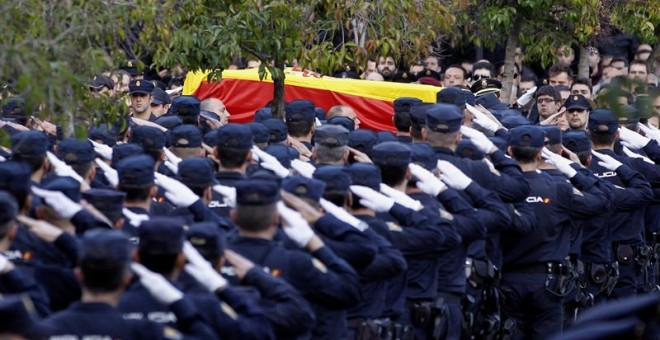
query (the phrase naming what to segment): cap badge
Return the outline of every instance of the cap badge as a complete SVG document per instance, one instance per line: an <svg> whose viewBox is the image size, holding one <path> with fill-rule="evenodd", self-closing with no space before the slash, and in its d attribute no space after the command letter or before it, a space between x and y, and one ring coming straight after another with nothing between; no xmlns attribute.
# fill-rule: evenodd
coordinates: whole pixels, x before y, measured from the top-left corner
<svg viewBox="0 0 660 340"><path fill-rule="evenodd" d="M141 86L141 82L139 80L137 81L136 82L136 86L139 86L137 87Z"/></svg>
<svg viewBox="0 0 660 340"><path fill-rule="evenodd" d="M133 67L133 65L132 61L128 61L127 66L129 67Z"/></svg>
<svg viewBox="0 0 660 340"><path fill-rule="evenodd" d="M578 97L576 96L574 96L573 100L576 101L578 100Z"/></svg>
<svg viewBox="0 0 660 340"><path fill-rule="evenodd" d="M485 79L481 81L481 85L482 87L486 87L488 83L487 82Z"/></svg>

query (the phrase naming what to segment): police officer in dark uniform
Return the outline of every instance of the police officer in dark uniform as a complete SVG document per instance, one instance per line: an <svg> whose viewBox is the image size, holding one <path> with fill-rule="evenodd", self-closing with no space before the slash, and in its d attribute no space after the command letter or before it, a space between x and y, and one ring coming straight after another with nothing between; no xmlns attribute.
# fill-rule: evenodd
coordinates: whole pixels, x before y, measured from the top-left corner
<svg viewBox="0 0 660 340"><path fill-rule="evenodd" d="M505 309L508 315L516 321L517 329L514 338L544 338L562 328L562 298L565 293L565 283L568 274L562 264L568 254L570 246L570 221L574 218L588 218L596 215L607 209L608 203L600 190L590 182L584 180L571 166L571 162L558 155L548 159L571 180L575 188L571 184L557 182L548 176L537 171L545 138L544 131L537 127L527 126L509 130L509 153L519 162L531 189L526 201L533 206L537 216L536 228L530 233L504 239L504 260L501 285L505 298ZM595 194L587 199L582 191ZM545 157L552 157L551 153Z"/></svg>
<svg viewBox="0 0 660 340"><path fill-rule="evenodd" d="M394 111L393 122L397 132L397 141L408 144L412 143L412 138L410 134L411 124L410 112L412 106L418 105L423 102L419 98L403 97L393 100Z"/></svg>
<svg viewBox="0 0 660 340"><path fill-rule="evenodd" d="M330 165L344 165L349 163L349 159L350 151L347 146L350 132L344 127L337 125L324 125L318 128L317 128L314 134L314 149L313 158L317 166Z"/></svg>
<svg viewBox="0 0 660 340"><path fill-rule="evenodd" d="M137 80L132 80L129 84L129 89L131 116L137 118L150 121L155 121L158 117L152 114L150 107L152 100L152 94L154 89L154 85L151 81L139 79Z"/></svg>
<svg viewBox="0 0 660 340"><path fill-rule="evenodd" d="M137 237L137 230L141 222L149 219L151 207L157 189L154 182L154 163L152 158L146 155L129 156L116 164L119 179L118 190L125 193L126 197L124 214L125 222L122 230L132 237Z"/></svg>
<svg viewBox="0 0 660 340"><path fill-rule="evenodd" d="M125 319L115 307L131 279L130 265L131 257L131 247L127 237L119 231L97 229L87 232L82 240L80 257L77 272L84 292L81 301L75 303L65 310L55 314L42 323L52 329L50 336L59 337L69 337L77 339L91 336L129 339L134 338L177 339L181 338L181 333L171 327L148 320ZM191 336L213 338L213 334L204 323L197 318L195 309L178 291L159 275L142 268L140 272L145 280L150 280L149 291L162 300L167 300L172 311L176 314L178 327L184 333Z"/></svg>
<svg viewBox="0 0 660 340"><path fill-rule="evenodd" d="M635 171L629 158L616 155L612 149L618 134L618 120L613 111L606 109L597 109L592 112L589 118L588 128L590 133L594 154L598 161L592 161L589 167L599 178L610 182L616 186L627 189L623 192L614 189L617 211L613 212L607 221L611 232L612 250L612 261L618 261L620 275L617 283L612 293L614 299L636 294L638 289L643 285L642 276L644 265L636 261L643 260L640 252L643 248L644 215L645 207L651 201L653 193L649 181L652 177L648 177ZM625 199L620 196L632 192L636 193L635 205L626 207L631 198ZM641 181L641 176L646 181Z"/></svg>
<svg viewBox="0 0 660 340"><path fill-rule="evenodd" d="M316 127L315 120L315 116L316 116L314 103L308 100L296 100L285 104L285 118L288 134L291 138L295 139L302 143L305 147L311 151L313 149L312 138Z"/></svg>
<svg viewBox="0 0 660 340"><path fill-rule="evenodd" d="M223 299L229 299L233 302L238 303L242 300L246 301L253 300L259 305L272 325L277 339L292 338L309 332L313 326L315 321L314 314L308 302L289 284L283 278L272 276L261 267L240 255L226 248L225 237L219 231L216 225L210 222L191 224L186 233L186 237L191 244L216 270L223 270L224 277L232 283L240 284L240 286L229 286L222 291ZM182 287L184 291L191 293L195 291L206 293L207 289L185 270L179 276L177 281ZM228 264L227 268L222 266Z"/></svg>
<svg viewBox="0 0 660 340"><path fill-rule="evenodd" d="M232 214L232 218L239 229L239 236L228 241L228 247L259 265L268 269L272 275L281 276L296 288L315 307L340 309L346 309L358 302L360 297L357 273L345 262L334 254L312 230L306 221L289 208L279 204L279 188L275 182L262 180L245 180L236 184L236 208ZM314 337L332 339L346 337L346 328L338 328L337 325L345 324L345 320L329 319L317 320L317 324L312 333ZM283 229L287 236L302 249L287 249L272 240L277 230L276 224L278 211L285 222Z"/></svg>
<svg viewBox="0 0 660 340"><path fill-rule="evenodd" d="M184 249L184 233L182 220L170 217L155 217L142 223L138 230L139 242L137 258L145 267L162 275L169 281L174 281L182 269L184 252L189 263L194 267L186 271L197 279L205 277L200 283L208 289L206 293L196 292L184 295L193 303L201 318L215 331L215 337L244 338L274 338L270 325L256 304L249 301L231 300L219 300L229 284L201 258L194 248ZM169 309L167 305L153 296L143 282L134 282L122 297L118 306L126 318L149 319L175 327L176 317ZM201 264L195 261L201 259Z"/></svg>

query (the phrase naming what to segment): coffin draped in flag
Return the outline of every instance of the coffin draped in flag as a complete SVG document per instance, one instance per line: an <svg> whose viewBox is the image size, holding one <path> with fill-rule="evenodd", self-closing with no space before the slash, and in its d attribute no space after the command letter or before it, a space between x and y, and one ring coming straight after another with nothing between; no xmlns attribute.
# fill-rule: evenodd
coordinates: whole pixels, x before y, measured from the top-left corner
<svg viewBox="0 0 660 340"><path fill-rule="evenodd" d="M378 131L383 130L395 130L392 121L394 100L401 97L414 97L429 103L435 103L437 92L442 88L426 85L397 83L336 78L322 76L316 73L288 68L285 72L285 101L291 101L301 99L309 99L327 112L332 106L341 104L353 107L361 122L361 127ZM273 83L267 74L264 80L259 80L258 69L248 69L246 70L226 70L222 72L222 80L218 82L207 82L208 72L189 72L185 81L183 93L195 95L201 100L208 98L217 98L223 101L231 115L230 120L234 122L251 122L255 111L267 105L273 99Z"/></svg>

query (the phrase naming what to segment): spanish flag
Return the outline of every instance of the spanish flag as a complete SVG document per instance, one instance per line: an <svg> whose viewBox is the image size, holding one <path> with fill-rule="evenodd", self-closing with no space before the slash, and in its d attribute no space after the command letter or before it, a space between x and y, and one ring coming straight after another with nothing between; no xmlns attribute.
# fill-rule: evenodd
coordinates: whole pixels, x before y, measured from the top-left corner
<svg viewBox="0 0 660 340"><path fill-rule="evenodd" d="M393 100L402 97L414 97L429 103L436 103L436 93L442 88L427 85L359 80L327 77L305 70L286 68L285 73L285 101L304 99L310 100L327 112L334 105L347 105L353 108L361 121L361 127L377 131L386 130L394 131L393 121ZM259 80L258 69L249 69L245 70L226 70L222 72L222 80L218 82L207 82L208 72L189 72L184 84L183 94L194 95L201 100L208 98L217 98L223 101L231 115L230 122L251 122L255 111L265 106L273 97L273 83L267 74L263 81Z"/></svg>

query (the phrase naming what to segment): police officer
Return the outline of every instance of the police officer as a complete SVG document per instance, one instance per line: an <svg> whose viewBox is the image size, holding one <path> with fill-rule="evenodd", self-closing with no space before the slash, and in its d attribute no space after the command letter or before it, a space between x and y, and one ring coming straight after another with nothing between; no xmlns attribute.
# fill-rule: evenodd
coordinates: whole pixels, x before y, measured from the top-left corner
<svg viewBox="0 0 660 340"><path fill-rule="evenodd" d="M216 339L222 336L233 338L253 337L258 338L273 338L271 327L257 305L248 301L233 301L229 299L220 303L218 299L229 284L191 247L184 248L184 238L183 221L175 218L156 217L141 223L138 234L139 240L137 258L145 267L162 275L170 281L174 281L182 269L184 253L191 266L187 271L209 290L205 293L198 292L184 295L193 303L202 319L214 330ZM126 318L151 319L174 327L177 317L162 302L149 293L149 288L142 282L134 282L122 297L118 306ZM199 280L203 277L204 281Z"/></svg>
<svg viewBox="0 0 660 340"><path fill-rule="evenodd" d="M131 247L127 237L119 231L97 229L87 232L82 239L81 254L77 270L77 276L83 288L83 295L80 302L75 303L67 309L55 314L42 323L52 329L50 336L77 338L95 337L176 339L181 337L180 333L171 327L148 320L125 319L116 308L121 296L131 279ZM148 285L148 291L161 301L167 304L176 315L179 329L190 336L195 336L213 338L213 334L204 323L197 318L195 309L182 295L179 291L170 284L161 276L141 267L133 268Z"/></svg>
<svg viewBox="0 0 660 340"><path fill-rule="evenodd" d="M312 231L307 222L293 211L278 203L280 199L279 188L275 182L262 180L248 180L237 183L236 189L236 208L231 215L239 231L237 238L229 240L228 247L269 270L271 274L282 277L296 288L315 307L340 309L346 309L359 301L359 285L357 275L351 267L341 259ZM334 318L318 319L312 333L315 337L332 339L346 337L346 328L340 328L346 321ZM302 249L287 249L272 240L277 230L276 221L278 210L284 222L283 229L287 236Z"/></svg>
<svg viewBox="0 0 660 340"><path fill-rule="evenodd" d="M151 81L139 79L137 80L132 80L129 84L130 108L131 113L129 114L133 117L145 120L153 121L157 119L157 117L151 113L150 107L152 100L152 94L154 89L154 85Z"/></svg>
<svg viewBox="0 0 660 340"><path fill-rule="evenodd" d="M397 132L397 141L408 144L412 143L411 130L411 120L410 115L411 107L418 105L423 102L420 99L408 97L403 97L393 100L394 111L393 122Z"/></svg>
<svg viewBox="0 0 660 340"><path fill-rule="evenodd" d="M600 191L592 183L584 181L570 165L571 162L551 153L546 154L549 160L572 181L576 188L567 183L557 182L537 171L545 138L544 131L537 127L530 126L516 128L509 131L509 153L518 161L531 190L526 200L533 206L537 216L536 227L531 233L514 237L510 236L504 239L504 260L501 284L505 299L505 312L516 321L517 329L514 338L544 338L562 328L562 298L565 292L565 283L567 273L562 263L568 254L570 245L570 222L572 218L588 218L596 215L607 209L607 202ZM581 190L595 194L590 199L586 198Z"/></svg>
<svg viewBox="0 0 660 340"><path fill-rule="evenodd" d="M646 181L635 181L640 175L632 166L630 159L616 155L612 149L618 134L618 120L612 111L608 109L597 109L590 113L588 126L593 147L593 156L599 158L597 162L591 162L590 169L600 178L610 182L616 186L628 188L624 191L629 193L635 190L638 200L634 200L637 204L622 211L614 211L607 221L611 232L612 250L612 261L618 261L620 275L617 283L612 293L614 299L636 294L637 290L643 285L642 274L645 270L640 252L643 248L644 212L645 207L650 201L653 195L649 181L655 177L641 174ZM624 206L632 200L616 198L619 204ZM618 191L613 192L618 196L626 194ZM647 173L652 175L654 169L650 169Z"/></svg>
<svg viewBox="0 0 660 340"><path fill-rule="evenodd" d="M210 222L191 224L186 233L186 237L190 243L214 269L219 271L224 268L223 275L233 284L240 284L240 286L228 286L222 292L222 298L237 302L243 300L255 300L262 310L272 325L277 338L292 338L309 332L314 325L315 317L310 305L295 289L282 278L273 276L268 273L261 267L240 255L226 248L225 236L220 233L216 225ZM184 270L178 277L177 282L182 286L183 290L190 293L197 291L206 293L208 291L199 282ZM227 268L222 266L228 264Z"/></svg>
<svg viewBox="0 0 660 340"><path fill-rule="evenodd" d="M296 100L285 104L285 120L288 133L290 137L299 141L311 152L313 148L312 139L316 127L315 120L316 115L314 103L308 100Z"/></svg>
<svg viewBox="0 0 660 340"><path fill-rule="evenodd" d="M169 143L169 150L176 156L181 159L185 159L193 157L202 157L204 151L202 147L203 138L199 129L193 125L180 125L168 131Z"/></svg>

